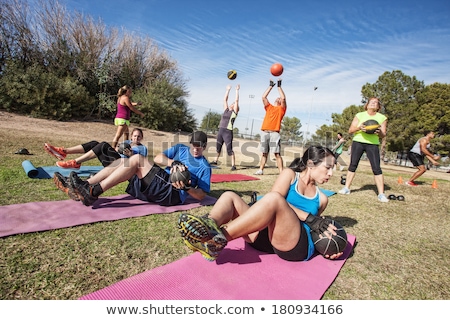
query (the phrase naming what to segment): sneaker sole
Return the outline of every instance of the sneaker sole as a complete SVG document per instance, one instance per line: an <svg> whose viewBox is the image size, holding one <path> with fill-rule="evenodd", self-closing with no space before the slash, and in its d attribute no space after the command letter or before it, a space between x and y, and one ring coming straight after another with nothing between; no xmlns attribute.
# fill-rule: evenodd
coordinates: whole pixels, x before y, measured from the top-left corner
<svg viewBox="0 0 450 320"><path fill-rule="evenodd" d="M217 256L214 256L208 253L207 249L203 250L199 248L192 245L188 240L184 239L183 240L184 242L189 249L195 252L200 252L203 258L211 262L215 261L217 258Z"/></svg>
<svg viewBox="0 0 450 320"><path fill-rule="evenodd" d="M54 174L53 180L57 188L68 195L70 198L71 199L76 201L80 201L80 200L76 193L73 192L70 188L65 186L59 179L56 174L55 176Z"/></svg>
<svg viewBox="0 0 450 320"><path fill-rule="evenodd" d="M206 242L218 236L218 242L220 237L226 240L223 234L220 230L214 229L213 230L217 235L210 235L210 229L204 223L200 218L190 215L184 214L179 215L178 225L179 231L182 237L188 241L192 243L199 242Z"/></svg>
<svg viewBox="0 0 450 320"><path fill-rule="evenodd" d="M46 152L52 156L56 157L57 159L61 161L65 159L66 156L64 156L57 152L52 149L45 144L44 143L44 148Z"/></svg>
<svg viewBox="0 0 450 320"><path fill-rule="evenodd" d="M76 169L76 170L80 169L81 166L69 166L71 165L67 166L63 166L58 164L58 162L56 162L56 166L57 166L64 169Z"/></svg>
<svg viewBox="0 0 450 320"><path fill-rule="evenodd" d="M68 184L69 186L69 190L78 196L79 200L86 206L92 206L98 199L99 198L93 199L86 199L83 195L77 188L80 183L81 182L77 181L77 177L79 179L76 175L73 175L71 174L75 172L73 170L70 175L69 180L70 180Z"/></svg>

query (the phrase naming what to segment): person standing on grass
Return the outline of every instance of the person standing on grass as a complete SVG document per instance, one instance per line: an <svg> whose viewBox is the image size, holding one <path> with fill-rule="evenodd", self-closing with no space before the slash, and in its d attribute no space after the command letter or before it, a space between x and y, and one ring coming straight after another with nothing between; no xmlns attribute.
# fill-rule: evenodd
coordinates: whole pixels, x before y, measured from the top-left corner
<svg viewBox="0 0 450 320"><path fill-rule="evenodd" d="M410 178L410 179L404 183L409 186L418 186L414 181L421 176L426 172L426 168L424 162L425 157L434 165L440 164L436 161L440 159L440 155L433 155L430 151L430 142L435 136L434 131L425 131L424 136L417 140L417 141L412 148L408 153L408 158L414 166L418 169Z"/></svg>
<svg viewBox="0 0 450 320"><path fill-rule="evenodd" d="M240 87L239 83L236 87L235 101L232 104L228 105L228 98L231 87L230 85L227 86L226 91L224 98L223 105L224 109L219 126L219 130L216 143L216 147L217 155L215 160L211 164L216 166L220 156L221 150L224 143L226 144L227 153L231 158L231 169L232 171L236 170L235 161L235 157L232 144L233 142L233 128L234 122L238 114L239 110L239 91Z"/></svg>
<svg viewBox="0 0 450 320"><path fill-rule="evenodd" d="M356 114L352 122L348 131L349 134L354 134L351 148L350 163L347 174L345 186L339 191L339 194L350 195L350 187L360 160L365 151L370 163L374 177L375 182L378 192L378 200L381 202L389 202L384 193L384 179L380 163L380 149L379 151L380 140L386 136L387 124L387 117L379 112L381 105L379 99L375 97L371 97L364 106L365 111ZM367 133L365 127L364 122L371 119L376 120L381 126L373 133Z"/></svg>
<svg viewBox="0 0 450 320"><path fill-rule="evenodd" d="M254 175L263 175L263 171L266 164L269 152L272 152L275 156L278 169L280 173L282 172L284 167L281 152L281 135L280 137L281 124L287 108L285 93L281 87L282 81L280 78L277 82L279 96L275 101L273 106L267 98L275 84L271 79L269 86L263 94L262 99L266 113L262 124L261 131L263 131L261 138L261 147L262 157L261 157L259 170Z"/></svg>
<svg viewBox="0 0 450 320"><path fill-rule="evenodd" d="M118 90L117 111L114 121L115 126L117 126L117 130L112 142L112 147L115 149L117 146L122 135L124 136L124 140L129 140L129 129L131 114L131 110L142 117L145 115L139 110L135 108L142 103L131 102L132 90L131 88L125 85Z"/></svg>
<svg viewBox="0 0 450 320"><path fill-rule="evenodd" d="M338 163L339 158L343 151L343 148L346 141L343 137L342 133L338 133L337 136L337 141L335 145L332 150L334 152L335 158L335 165L333 169L334 170L335 170ZM340 167L341 172L345 166L341 165L341 163L339 163Z"/></svg>

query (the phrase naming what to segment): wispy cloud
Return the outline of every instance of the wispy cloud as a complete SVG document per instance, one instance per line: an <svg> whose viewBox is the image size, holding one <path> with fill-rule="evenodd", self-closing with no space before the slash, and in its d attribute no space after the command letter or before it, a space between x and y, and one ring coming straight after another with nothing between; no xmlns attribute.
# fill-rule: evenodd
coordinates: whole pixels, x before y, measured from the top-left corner
<svg viewBox="0 0 450 320"><path fill-rule="evenodd" d="M400 70L407 75L414 76L428 84L435 82L448 83L450 71L450 4L435 0L402 2L381 0L376 3L356 1L337 3L333 1L310 2L294 1L241 1L233 0L223 3L196 1L138 1L126 6L124 19L106 8L123 8L122 3L116 0L90 2L78 0L76 8L101 17L106 22L150 36L177 61L188 82L190 105L203 114L210 110L221 112L223 94L227 84L240 84L242 113L236 122L242 132L251 118L260 121L264 114L261 102L261 95L272 77L269 72L270 64L280 62L284 65L283 86L287 96L288 106L287 116L297 116L305 126L310 121L309 128L325 123L332 113L340 113L345 107L361 103L361 87L367 83L373 83L386 71ZM225 76L229 69L237 69L238 78L231 83ZM272 93L268 98L275 99L277 93Z"/></svg>

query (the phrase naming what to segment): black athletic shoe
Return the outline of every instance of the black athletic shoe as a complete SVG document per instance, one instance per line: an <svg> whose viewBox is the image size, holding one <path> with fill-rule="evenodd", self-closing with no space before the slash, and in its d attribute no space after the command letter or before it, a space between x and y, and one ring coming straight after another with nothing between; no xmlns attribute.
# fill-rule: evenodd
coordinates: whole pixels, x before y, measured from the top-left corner
<svg viewBox="0 0 450 320"><path fill-rule="evenodd" d="M98 197L94 197L91 193L91 187L88 182L83 180L79 178L76 172L72 171L70 174L69 181L69 187L71 187L82 203L86 206L90 206L97 201Z"/></svg>
<svg viewBox="0 0 450 320"><path fill-rule="evenodd" d="M69 179L65 177L61 174L59 172L55 172L53 178L54 182L58 189L65 193L73 200L78 201L80 200L77 195L70 186L69 183Z"/></svg>

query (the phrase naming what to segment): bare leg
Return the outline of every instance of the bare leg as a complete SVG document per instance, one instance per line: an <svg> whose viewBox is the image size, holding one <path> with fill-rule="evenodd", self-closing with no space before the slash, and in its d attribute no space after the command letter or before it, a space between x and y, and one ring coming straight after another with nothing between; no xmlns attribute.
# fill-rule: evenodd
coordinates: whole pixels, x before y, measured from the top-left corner
<svg viewBox="0 0 450 320"><path fill-rule="evenodd" d="M88 183L92 185L98 183L99 183L105 179L109 176L116 170L120 167L124 166L124 162L125 158L120 158L111 163L109 166L105 167L93 176L88 179L87 178Z"/></svg>
<svg viewBox="0 0 450 320"><path fill-rule="evenodd" d="M105 168L88 180L90 184L100 183L100 185L104 191L105 191L117 185L122 182L126 181L136 174L140 179L147 175L153 166L153 164L148 161L145 161L145 158L141 155L135 155L129 158L122 158L115 161L109 166Z"/></svg>
<svg viewBox="0 0 450 320"><path fill-rule="evenodd" d="M81 156L75 159L75 161L79 164L80 164L89 160L93 159L97 157L95 153L91 150L85 153Z"/></svg>
<svg viewBox="0 0 450 320"><path fill-rule="evenodd" d="M349 171L346 176L346 180L345 187L348 189L350 189L350 187L355 176L355 172L353 172Z"/></svg>
<svg viewBox="0 0 450 320"><path fill-rule="evenodd" d="M235 158L234 151L231 156L231 166L235 166Z"/></svg>
<svg viewBox="0 0 450 320"><path fill-rule="evenodd" d="M263 170L265 166L267 161L268 153L263 153L261 158L260 165L260 170Z"/></svg>
<svg viewBox="0 0 450 320"><path fill-rule="evenodd" d="M417 167L418 171L415 172L409 180L409 181L413 181L420 177L422 175L426 172L426 168L425 165L421 165Z"/></svg>
<svg viewBox="0 0 450 320"><path fill-rule="evenodd" d="M275 153L277 167L278 167L280 174L283 170L283 166L284 166L282 157L281 156L279 153Z"/></svg>
<svg viewBox="0 0 450 320"><path fill-rule="evenodd" d="M382 174L378 175L375 175L374 177L375 183L377 187L378 190L378 194L383 194L384 192L384 178Z"/></svg>
<svg viewBox="0 0 450 320"><path fill-rule="evenodd" d="M66 154L80 154L85 153L84 148L83 149L82 145L77 145L77 146L66 148L63 149Z"/></svg>
<svg viewBox="0 0 450 320"><path fill-rule="evenodd" d="M278 249L284 251L291 250L298 243L300 232L300 225L298 217L282 196L276 192L270 192L250 207L236 194L232 192L225 192L218 200L211 211L209 216L216 221L217 225L227 224L224 228L224 233L227 239L230 240L248 236L249 241L254 241L259 231L268 226L272 245Z"/></svg>
<svg viewBox="0 0 450 320"><path fill-rule="evenodd" d="M116 134L114 138L113 137L112 147L115 148L117 147L118 143L120 140L121 136L128 132L128 126L124 124L125 125L119 125L117 128Z"/></svg>

